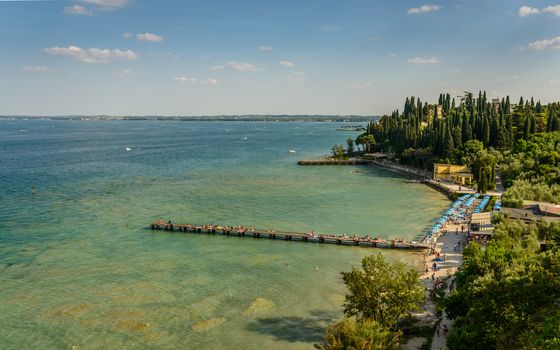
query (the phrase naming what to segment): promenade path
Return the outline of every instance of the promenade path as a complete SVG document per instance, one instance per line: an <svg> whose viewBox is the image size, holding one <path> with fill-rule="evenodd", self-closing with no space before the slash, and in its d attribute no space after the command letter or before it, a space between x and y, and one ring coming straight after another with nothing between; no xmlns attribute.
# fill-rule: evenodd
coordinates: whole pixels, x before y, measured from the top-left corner
<svg viewBox="0 0 560 350"><path fill-rule="evenodd" d="M448 282L452 280L454 274L463 261L462 249L466 241L464 232L461 234L460 225L450 225L447 227L448 233L440 236L436 244L435 250L440 253L440 257L445 256L445 261L437 262L438 268L434 277L442 280L450 276L451 278ZM452 321L447 319L443 312L439 333L436 331L433 337L431 349L447 349L446 342L446 335L443 331L444 324L449 331L452 327ZM429 272L423 275L422 280L428 289L433 289L433 282L431 277L434 272L432 269L432 262L435 255L430 255L427 261ZM461 248L456 251L454 249L458 242L461 242ZM459 227L458 234L454 232Z"/></svg>

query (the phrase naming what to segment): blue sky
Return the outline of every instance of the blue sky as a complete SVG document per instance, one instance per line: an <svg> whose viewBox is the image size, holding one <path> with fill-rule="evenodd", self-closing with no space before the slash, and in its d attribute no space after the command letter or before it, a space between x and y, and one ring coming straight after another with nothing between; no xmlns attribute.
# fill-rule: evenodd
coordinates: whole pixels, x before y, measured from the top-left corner
<svg viewBox="0 0 560 350"><path fill-rule="evenodd" d="M441 1L291 0L277 1L255 0L212 0L154 1L136 0L0 1L0 115L65 115L69 114L152 115L283 114L384 114L401 107L406 96L413 95L434 102L441 91L456 95L485 88L492 97L531 95L546 102L560 100L560 2L500 0L478 1L455 0Z"/></svg>

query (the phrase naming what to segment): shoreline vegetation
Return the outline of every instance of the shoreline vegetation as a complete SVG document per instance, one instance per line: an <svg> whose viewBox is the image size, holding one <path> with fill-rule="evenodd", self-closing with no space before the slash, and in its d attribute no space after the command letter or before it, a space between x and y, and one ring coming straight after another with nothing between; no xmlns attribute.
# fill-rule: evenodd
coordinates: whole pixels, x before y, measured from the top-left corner
<svg viewBox="0 0 560 350"><path fill-rule="evenodd" d="M481 90L477 98L467 91L457 101L448 94L440 94L437 104L429 104L413 97L407 98L403 112L396 111L368 124L367 130L355 139L347 138L347 146L333 145L331 160L368 159L374 164L424 178L423 182L439 190L444 189L452 199L461 190L476 194L465 194L461 198L472 197L463 222L446 222L434 235L435 241L429 255L424 255L425 273L421 274L399 263L386 263L381 255L364 257L361 270L353 267L352 272L341 272L349 292L344 305L344 319L326 328L322 343L315 345L321 349L449 349L453 350L480 349L560 349L560 221L510 219L507 211L494 213L492 222L495 226L485 239L476 239L470 235L469 220L479 193L486 194L477 206L477 210L493 210L493 196L501 198L503 207L521 207L526 200L547 201L554 207L560 199L560 102L544 105L532 98L512 104L509 97L489 100ZM470 170L473 179L455 186L430 179L429 171L436 162L464 166ZM421 281L426 292L423 297L418 293Z"/></svg>
<svg viewBox="0 0 560 350"><path fill-rule="evenodd" d="M261 121L274 122L328 122L339 123L343 122L347 123L368 122L380 117L374 115L370 116L354 115L221 115L199 116L120 116L98 115L79 115L57 116L4 116L0 115L0 120L23 120L27 119L32 120L68 120L83 121L106 120L111 121L115 120L122 121L244 121L257 122ZM343 130L346 131L365 131L363 130Z"/></svg>

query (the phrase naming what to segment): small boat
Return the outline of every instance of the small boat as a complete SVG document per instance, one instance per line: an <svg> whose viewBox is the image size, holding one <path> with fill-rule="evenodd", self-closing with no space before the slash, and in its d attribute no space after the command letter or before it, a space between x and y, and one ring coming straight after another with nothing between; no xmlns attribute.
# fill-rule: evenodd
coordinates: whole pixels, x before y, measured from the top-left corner
<svg viewBox="0 0 560 350"><path fill-rule="evenodd" d="M125 151L130 151L133 150L129 147L125 147Z"/></svg>
<svg viewBox="0 0 560 350"><path fill-rule="evenodd" d="M290 149L288 152L291 154L294 154L296 151L294 149Z"/></svg>

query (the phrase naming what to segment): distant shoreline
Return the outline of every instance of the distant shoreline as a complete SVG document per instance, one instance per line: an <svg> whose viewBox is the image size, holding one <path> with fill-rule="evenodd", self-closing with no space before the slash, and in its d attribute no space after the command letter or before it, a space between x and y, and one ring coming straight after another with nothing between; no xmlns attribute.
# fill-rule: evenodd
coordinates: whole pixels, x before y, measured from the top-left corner
<svg viewBox="0 0 560 350"><path fill-rule="evenodd" d="M89 121L106 120L111 121L115 120L132 121L249 121L254 122L259 121L282 122L353 122L367 122L379 118L379 116L341 115L226 115L204 116L108 116L104 115L78 116L17 116L14 115L10 116L0 116L0 120L68 120Z"/></svg>

